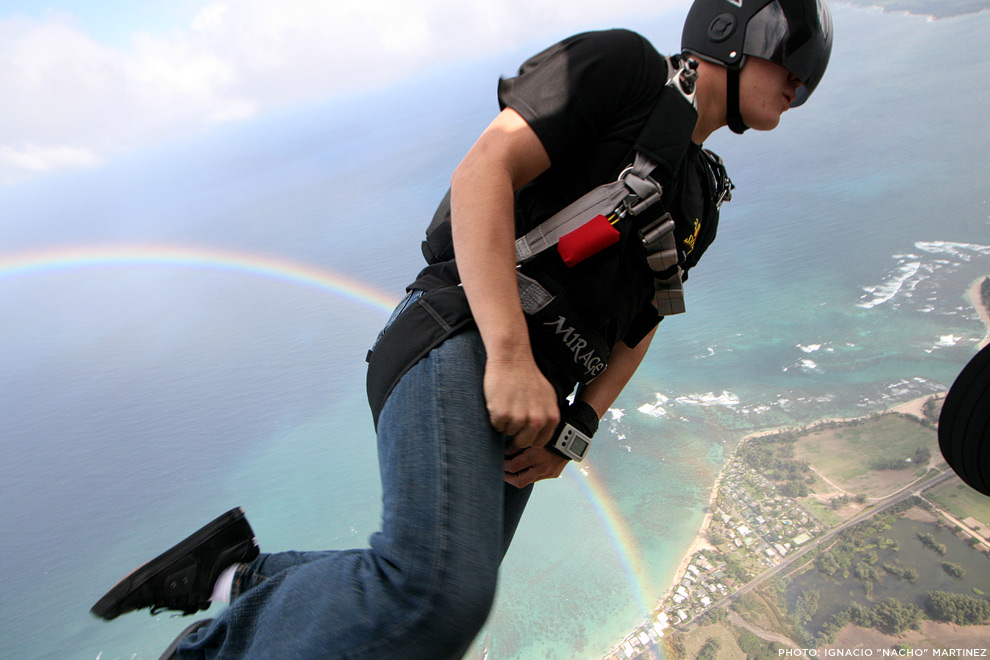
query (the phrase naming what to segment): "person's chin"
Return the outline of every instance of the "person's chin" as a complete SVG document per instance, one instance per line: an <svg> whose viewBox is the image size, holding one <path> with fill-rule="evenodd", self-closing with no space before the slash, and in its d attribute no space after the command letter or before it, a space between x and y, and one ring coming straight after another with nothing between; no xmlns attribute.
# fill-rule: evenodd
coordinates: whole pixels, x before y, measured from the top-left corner
<svg viewBox="0 0 990 660"><path fill-rule="evenodd" d="M751 122L747 121L744 116L744 120L750 128L759 131L769 131L774 129L780 124L781 114L766 114L756 118Z"/></svg>

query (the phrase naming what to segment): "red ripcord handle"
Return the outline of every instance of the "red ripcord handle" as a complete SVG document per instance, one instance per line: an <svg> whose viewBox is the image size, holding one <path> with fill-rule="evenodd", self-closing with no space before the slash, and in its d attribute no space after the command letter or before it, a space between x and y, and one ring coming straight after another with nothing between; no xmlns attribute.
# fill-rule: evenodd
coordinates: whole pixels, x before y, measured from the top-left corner
<svg viewBox="0 0 990 660"><path fill-rule="evenodd" d="M566 265L572 267L608 247L618 242L620 238L620 233L609 221L604 215L598 215L587 223L560 238L557 247L558 252Z"/></svg>

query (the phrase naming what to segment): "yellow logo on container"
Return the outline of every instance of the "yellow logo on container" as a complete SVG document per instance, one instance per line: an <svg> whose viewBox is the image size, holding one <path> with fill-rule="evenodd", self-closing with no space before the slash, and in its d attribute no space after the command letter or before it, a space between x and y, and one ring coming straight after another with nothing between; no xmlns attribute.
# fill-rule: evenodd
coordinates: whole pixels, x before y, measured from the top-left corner
<svg viewBox="0 0 990 660"><path fill-rule="evenodd" d="M700 233L701 224L699 219L695 217L694 222L693 233L685 238L683 242L687 247L687 254L689 254L693 251Z"/></svg>

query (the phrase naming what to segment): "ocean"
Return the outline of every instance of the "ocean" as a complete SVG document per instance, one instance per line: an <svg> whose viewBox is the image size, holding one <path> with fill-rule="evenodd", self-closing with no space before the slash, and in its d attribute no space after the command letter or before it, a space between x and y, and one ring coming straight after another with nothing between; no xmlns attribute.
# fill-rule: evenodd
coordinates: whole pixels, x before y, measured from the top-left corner
<svg viewBox="0 0 990 660"><path fill-rule="evenodd" d="M286 110L119 157L98 170L55 175L0 189L0 623L0 659L154 660L188 619L137 613L106 624L91 617L87 608L123 574L231 506L244 506L265 551L360 547L379 524L379 492L373 429L364 396L364 356L392 306L421 264L418 242L456 162L496 111L494 85L530 52L517 52L445 68L389 87ZM785 115L780 129L768 134L716 134L707 146L723 155L737 189L723 211L718 239L687 282L687 314L664 321L646 362L606 419L589 460L538 487L505 565L496 609L469 657L496 660L598 659L642 621L665 589L700 525L714 478L735 442L751 430L871 413L948 387L987 331L963 295L971 282L990 274L990 209L987 204L990 51L979 46L990 25L990 12L941 20L835 4L836 43L829 72L808 105ZM634 25L662 48L678 41L669 21Z"/></svg>

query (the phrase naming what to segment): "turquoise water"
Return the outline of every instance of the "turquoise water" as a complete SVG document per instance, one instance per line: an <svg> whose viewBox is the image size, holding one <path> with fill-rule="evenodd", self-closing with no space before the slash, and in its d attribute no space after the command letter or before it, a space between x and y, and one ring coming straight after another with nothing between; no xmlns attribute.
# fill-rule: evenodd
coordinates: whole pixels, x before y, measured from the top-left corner
<svg viewBox="0 0 990 660"><path fill-rule="evenodd" d="M154 659L187 620L134 614L108 625L91 619L86 609L122 574L230 506L244 505L265 551L361 546L378 525L378 482L372 429L363 394L364 354L386 315L374 294L344 295L359 284L394 298L419 266L418 240L454 164L493 111L493 82L520 58L466 65L373 94L292 111L123 159L103 169L0 190L4 221L0 226L0 558L0 658ZM942 21L836 6L837 44L829 74L808 106L785 116L780 130L767 135L718 135L709 145L724 155L739 189L724 212L718 240L688 283L688 315L666 320L645 365L619 401L587 464L538 489L505 567L498 605L472 656L506 660L597 658L637 625L665 588L701 522L708 491L728 448L751 429L868 412L948 387L986 331L961 295L973 280L990 273L990 221L987 200L987 52L943 61L961 43L981 43L990 21L988 13ZM214 253L213 264L151 260L146 249L133 262L66 265L39 257L54 246L95 246L110 243L192 246ZM275 257L330 274L319 285L231 267L231 251ZM661 46L675 39L665 27L641 26ZM10 255L33 257L37 269L13 271ZM424 107L397 126L391 116L400 107Z"/></svg>

